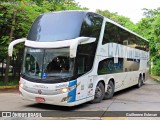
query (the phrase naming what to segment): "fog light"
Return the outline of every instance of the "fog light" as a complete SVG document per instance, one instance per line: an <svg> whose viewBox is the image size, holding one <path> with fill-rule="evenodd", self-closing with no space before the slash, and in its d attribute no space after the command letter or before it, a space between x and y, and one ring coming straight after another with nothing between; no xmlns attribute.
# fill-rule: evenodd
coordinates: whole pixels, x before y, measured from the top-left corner
<svg viewBox="0 0 160 120"><path fill-rule="evenodd" d="M71 98L68 96L66 97L65 97L60 101L62 102L67 101Z"/></svg>

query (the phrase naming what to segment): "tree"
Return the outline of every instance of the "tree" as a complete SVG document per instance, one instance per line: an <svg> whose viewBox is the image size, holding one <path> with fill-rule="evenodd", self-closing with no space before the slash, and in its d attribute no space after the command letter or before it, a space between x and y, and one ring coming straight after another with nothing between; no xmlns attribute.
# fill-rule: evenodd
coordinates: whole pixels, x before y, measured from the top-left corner
<svg viewBox="0 0 160 120"><path fill-rule="evenodd" d="M128 18L124 16L120 15L117 14L119 13L113 13L107 10L102 11L102 10L97 9L96 11L97 13L102 15L116 22L117 23L118 23L123 26L133 31L136 31L136 27L134 23Z"/></svg>
<svg viewBox="0 0 160 120"><path fill-rule="evenodd" d="M160 57L159 51L160 49L160 8L156 8L158 9L142 9L144 10L144 14L145 18L141 19L139 23L136 24L137 28L137 32L141 35L148 39L149 40L150 52L150 57L151 61L153 64L152 68L151 73L155 75L159 75L160 77L159 67L160 69L160 61L159 63Z"/></svg>
<svg viewBox="0 0 160 120"><path fill-rule="evenodd" d="M61 10L85 9L87 8L82 8L73 0L22 0L24 1L18 0L1 0L0 3L0 62L3 62L7 60L7 67L8 69L9 65L9 59L10 58L6 57L9 43L13 40L24 37L26 37L30 28L31 25L35 19L38 15L43 13L46 12ZM23 45L17 45L15 49L14 48L13 59L20 62L19 56L23 48ZM6 70L5 78L5 82L7 85L8 77L8 70L7 68ZM17 67L13 65L13 69Z"/></svg>

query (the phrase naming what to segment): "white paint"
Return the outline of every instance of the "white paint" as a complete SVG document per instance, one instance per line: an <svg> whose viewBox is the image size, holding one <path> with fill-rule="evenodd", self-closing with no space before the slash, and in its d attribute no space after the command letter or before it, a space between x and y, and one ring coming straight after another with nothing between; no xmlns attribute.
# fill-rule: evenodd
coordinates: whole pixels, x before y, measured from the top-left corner
<svg viewBox="0 0 160 120"><path fill-rule="evenodd" d="M13 41L9 44L8 50L8 54L11 58L13 51L13 46L14 46L19 43L24 42L25 42L26 38L20 38L22 39L18 39Z"/></svg>

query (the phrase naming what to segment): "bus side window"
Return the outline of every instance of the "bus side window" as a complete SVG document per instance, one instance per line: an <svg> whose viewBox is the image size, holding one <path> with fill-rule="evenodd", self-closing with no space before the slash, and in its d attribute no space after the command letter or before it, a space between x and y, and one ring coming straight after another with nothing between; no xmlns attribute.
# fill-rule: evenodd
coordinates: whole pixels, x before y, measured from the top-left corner
<svg viewBox="0 0 160 120"><path fill-rule="evenodd" d="M100 33L103 20L103 18L99 15L92 13L88 13L85 18L82 24L81 33L80 31L80 36L91 37L95 37L95 38L99 39L99 37Z"/></svg>
<svg viewBox="0 0 160 120"><path fill-rule="evenodd" d="M78 75L80 75L84 73L85 71L85 58L84 57L80 57L79 59L78 57Z"/></svg>
<svg viewBox="0 0 160 120"><path fill-rule="evenodd" d="M118 34L117 36L118 31L117 33L117 27L114 25L108 22L106 22L104 33L102 44L104 44L114 42L114 44L117 40L117 38Z"/></svg>

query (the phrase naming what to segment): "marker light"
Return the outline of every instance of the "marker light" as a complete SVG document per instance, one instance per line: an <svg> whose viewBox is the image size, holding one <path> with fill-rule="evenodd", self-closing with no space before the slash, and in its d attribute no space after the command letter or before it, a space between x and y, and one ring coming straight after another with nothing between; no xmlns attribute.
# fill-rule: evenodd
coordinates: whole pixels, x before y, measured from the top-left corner
<svg viewBox="0 0 160 120"><path fill-rule="evenodd" d="M20 83L20 87L23 88L24 86L24 84Z"/></svg>

